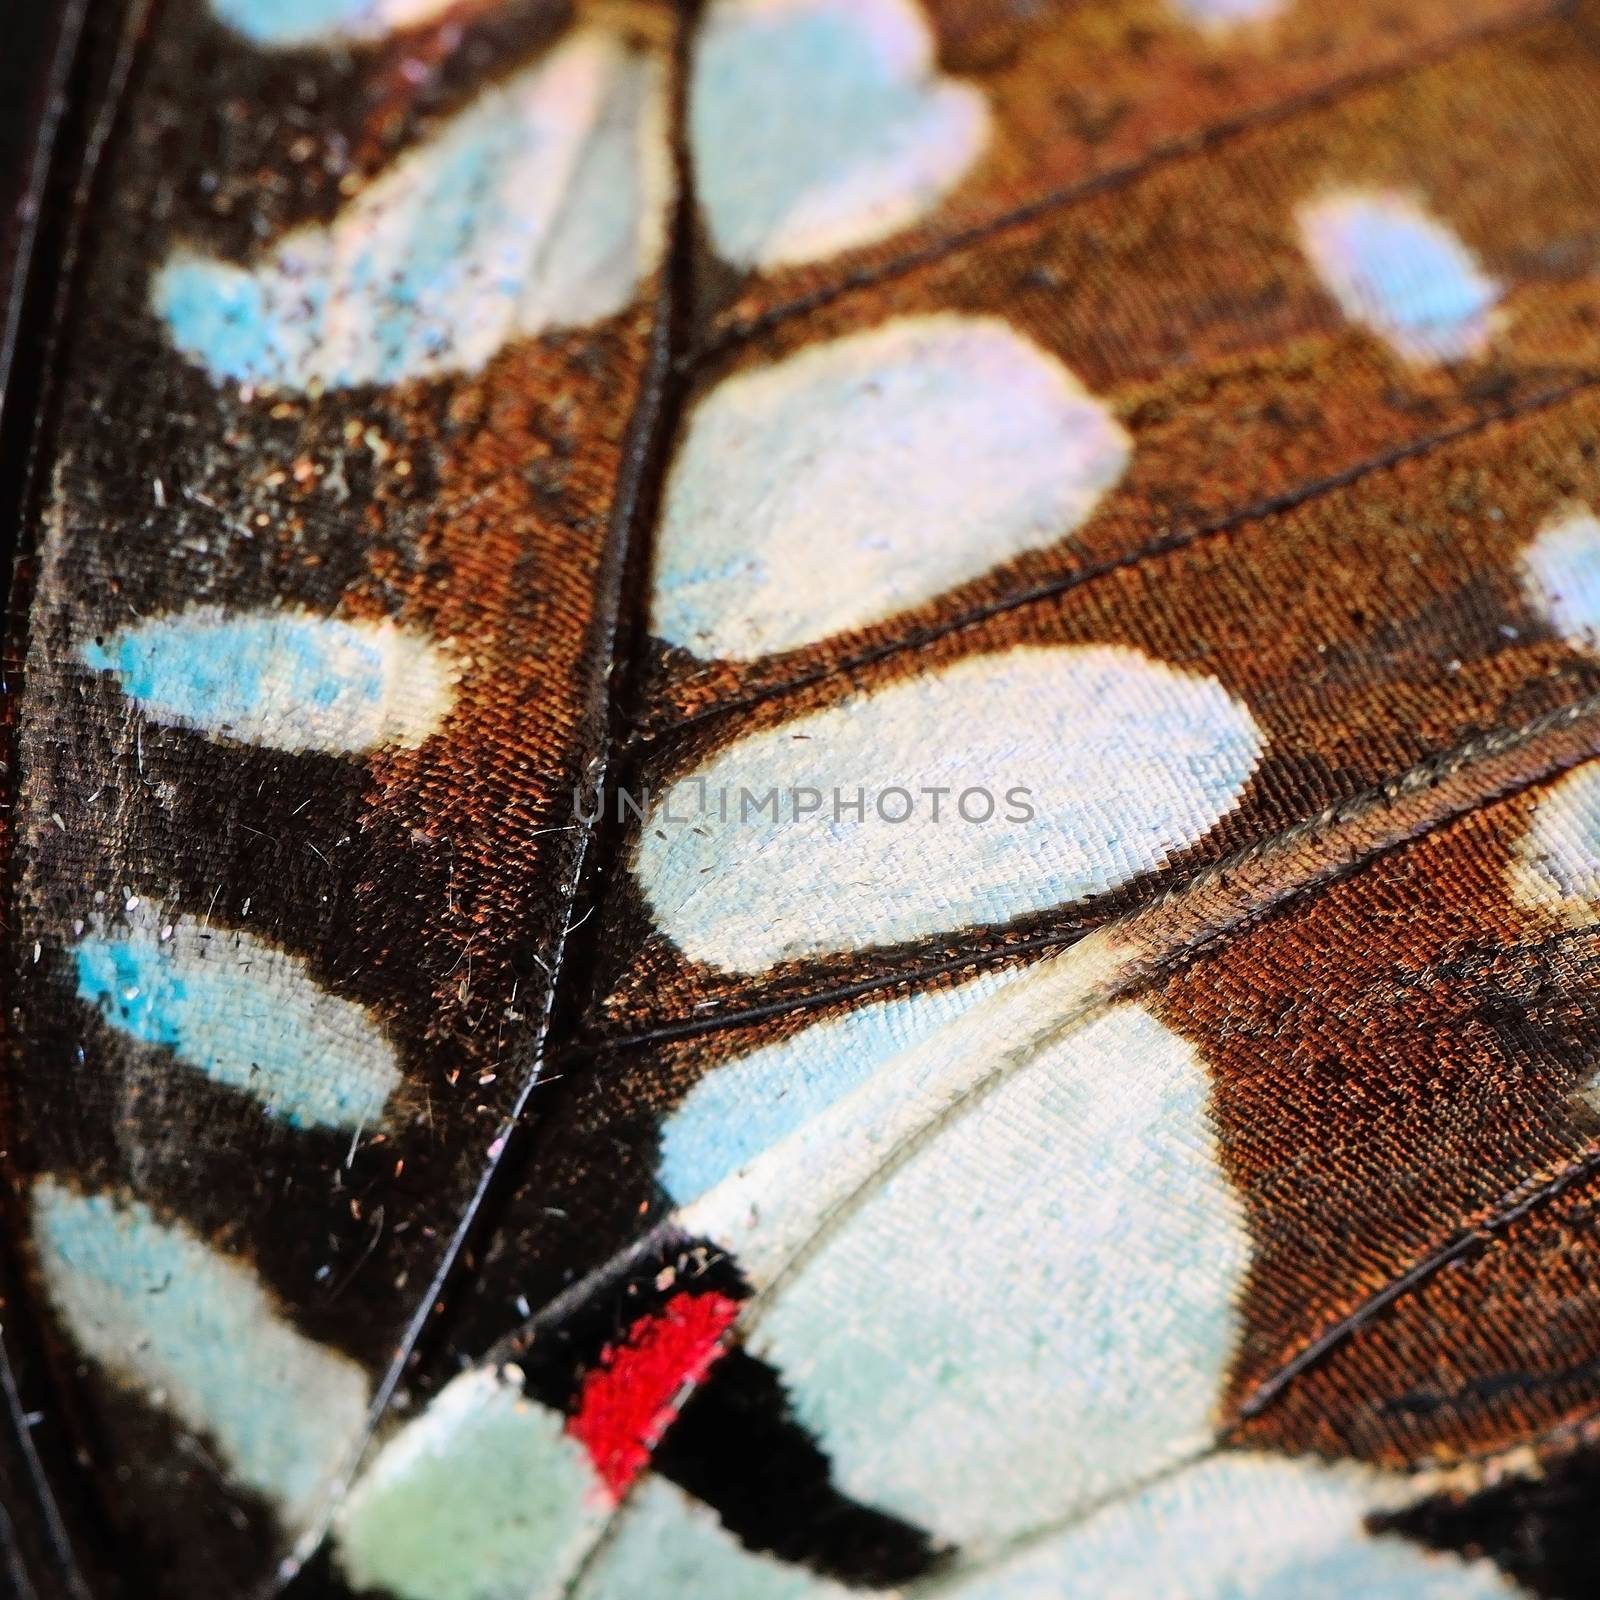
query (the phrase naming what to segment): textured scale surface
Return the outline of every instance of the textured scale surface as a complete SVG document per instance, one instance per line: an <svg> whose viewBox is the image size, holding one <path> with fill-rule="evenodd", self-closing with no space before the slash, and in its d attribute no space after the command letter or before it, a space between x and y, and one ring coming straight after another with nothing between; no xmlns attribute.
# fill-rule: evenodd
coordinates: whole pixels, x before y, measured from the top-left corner
<svg viewBox="0 0 1600 1600"><path fill-rule="evenodd" d="M1600 1499L1600 3L1583 0L112 0L39 21L0 172L0 505L16 534L3 670L6 1040L0 1110L0 1585L29 1600L840 1600L856 1593L934 1600L1581 1600L1594 1591Z"/></svg>

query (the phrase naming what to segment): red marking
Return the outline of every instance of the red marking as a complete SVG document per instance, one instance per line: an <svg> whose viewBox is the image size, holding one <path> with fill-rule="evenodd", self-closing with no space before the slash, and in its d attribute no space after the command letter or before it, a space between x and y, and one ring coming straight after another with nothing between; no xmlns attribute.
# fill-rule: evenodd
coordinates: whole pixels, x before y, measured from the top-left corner
<svg viewBox="0 0 1600 1600"><path fill-rule="evenodd" d="M585 1447L605 1487L618 1498L648 1463L652 1451L672 1421L689 1387L699 1382L721 1356L721 1339L738 1315L739 1303L719 1293L695 1294L679 1292L660 1311L638 1318L621 1343L604 1347L598 1365L586 1374L579 1386L576 1409L567 1422L567 1432Z"/></svg>

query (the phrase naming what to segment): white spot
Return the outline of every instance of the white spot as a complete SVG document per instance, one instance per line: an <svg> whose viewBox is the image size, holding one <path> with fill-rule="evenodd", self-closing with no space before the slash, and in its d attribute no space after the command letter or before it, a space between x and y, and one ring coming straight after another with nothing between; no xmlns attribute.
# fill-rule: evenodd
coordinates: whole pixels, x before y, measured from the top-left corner
<svg viewBox="0 0 1600 1600"><path fill-rule="evenodd" d="M1172 0L1176 7L1187 19L1204 28L1222 30L1271 18L1284 10L1289 0Z"/></svg>
<svg viewBox="0 0 1600 1600"><path fill-rule="evenodd" d="M885 238L926 216L969 171L989 140L987 103L977 89L937 75L930 32L914 0L713 0L703 21L694 56L689 122L698 194L717 254L735 265L765 268L803 263Z"/></svg>
<svg viewBox="0 0 1600 1600"><path fill-rule="evenodd" d="M1062 1600L1063 1596L1115 1595L1118 1600L1471 1600L1510 1600L1517 1591L1488 1560L1469 1561L1428 1551L1396 1534L1369 1534L1363 1519L1419 1497L1419 1486L1403 1474L1383 1475L1367 1468L1242 1454L1218 1456L1156 1484L943 1590L953 1600ZM1080 1436L1061 1440L1062 1453L1096 1447Z"/></svg>
<svg viewBox="0 0 1600 1600"><path fill-rule="evenodd" d="M572 1600L763 1600L849 1600L863 1592L840 1586L802 1567L747 1550L721 1524L715 1512L663 1479L646 1478L629 1498L613 1534L605 1543L573 1592Z"/></svg>
<svg viewBox="0 0 1600 1600"><path fill-rule="evenodd" d="M1561 778L1541 794L1507 868L1507 885L1514 901L1574 929L1591 931L1600 926L1600 760L1590 760ZM1583 1077L1577 1092L1592 1112L1600 1112L1600 1069L1591 1069Z"/></svg>
<svg viewBox="0 0 1600 1600"><path fill-rule="evenodd" d="M212 0L212 9L220 21L258 45L270 48L291 48L344 41L363 42L379 39L394 31L423 24L447 12L458 0Z"/></svg>
<svg viewBox="0 0 1600 1600"><path fill-rule="evenodd" d="M523 1397L518 1373L478 1367L453 1380L427 1408L386 1443L354 1483L334 1522L338 1560L354 1589L381 1589L407 1600L537 1600L562 1593L607 1519L610 1507L582 1447L565 1433L563 1416Z"/></svg>
<svg viewBox="0 0 1600 1600"><path fill-rule="evenodd" d="M1510 889L1518 902L1580 928L1600 923L1600 763L1589 761L1547 789L1539 799L1507 873ZM1524 548L1521 559L1523 589L1531 608L1545 618L1551 628L1576 650L1600 654L1600 519L1587 507L1576 504L1554 518Z"/></svg>
<svg viewBox="0 0 1600 1600"><path fill-rule="evenodd" d="M1206 1074L1192 1047L1138 1007L1118 1006L1038 1055L961 1112L869 1195L780 1288L752 1334L752 1348L779 1367L799 1415L817 1435L845 1492L968 1546L1001 1540L1127 1487L1210 1441L1214 1402L1233 1347L1236 1300L1250 1252L1240 1206L1217 1164Z"/></svg>
<svg viewBox="0 0 1600 1600"><path fill-rule="evenodd" d="M939 315L897 320L871 331L805 349L772 367L735 375L697 405L670 476L659 534L652 627L659 636L702 657L750 659L866 625L924 602L1008 559L1055 543L1081 525L1126 469L1131 444L1117 420L1064 367L998 319Z"/></svg>
<svg viewBox="0 0 1600 1600"><path fill-rule="evenodd" d="M1060 646L974 657L749 735L723 751L652 806L636 848L634 871L661 928L689 958L732 971L756 972L782 961L996 923L1097 895L1153 869L1206 834L1236 803L1259 759L1265 742L1246 709L1211 678L1185 674L1121 646ZM754 809L770 794L778 818ZM864 821L848 808L860 797Z"/></svg>
<svg viewBox="0 0 1600 1600"><path fill-rule="evenodd" d="M775 1128L758 1153L744 1156L743 1163L681 1210L676 1222L686 1236L714 1239L739 1262L741 1273L757 1290L768 1290L787 1266L840 1211L881 1181L884 1173L934 1129L957 1116L983 1086L1028 1063L1097 1005L1124 967L1126 954L1107 936L1091 934L1061 954L1012 973L977 978L951 994L938 1024L926 1009L906 1028L904 1045L895 1049L892 1025L864 1043L883 1047L882 1057L851 1087L829 1072L792 1128ZM830 1042L819 1037L819 1053Z"/></svg>
<svg viewBox="0 0 1600 1600"><path fill-rule="evenodd" d="M80 1194L47 1177L33 1189L34 1239L48 1298L81 1351L208 1440L236 1479L274 1502L290 1529L299 1531L314 1521L322 1497L345 1467L363 1432L369 1400L367 1379L349 1358L311 1342L286 1322L246 1266L212 1250L182 1227L160 1224L143 1204Z"/></svg>
<svg viewBox="0 0 1600 1600"><path fill-rule="evenodd" d="M223 1085L251 1096L273 1116L297 1128L378 1128L401 1074L393 1048L364 1008L324 991L299 959L264 940L186 916L164 929L153 914L119 927L103 921L73 949L79 998L101 1010L112 1027L144 1043L170 1049L178 1060Z"/></svg>
<svg viewBox="0 0 1600 1600"><path fill-rule="evenodd" d="M249 269L180 250L156 275L153 301L179 348L220 380L287 389L389 382L479 368L512 337L594 322L624 309L660 257L671 185L660 67L603 31L582 29L535 65L485 92L426 145L404 156L346 207L332 224L294 231Z"/></svg>
<svg viewBox="0 0 1600 1600"><path fill-rule="evenodd" d="M951 1021L1019 976L1016 971L981 976L955 989L928 990L872 1004L810 1026L718 1067L700 1081L665 1119L660 1132L660 1182L678 1205L689 1205L745 1169L753 1159L796 1134L909 1049L928 1042Z"/></svg>
<svg viewBox="0 0 1600 1600"><path fill-rule="evenodd" d="M99 670L116 672L123 690L154 718L195 728L209 735L287 750L361 754L385 746L415 747L435 733L452 708L456 670L446 653L426 638L388 623L350 622L294 611L230 612L217 607L201 606L153 619L83 649L84 661Z"/></svg>
<svg viewBox="0 0 1600 1600"><path fill-rule="evenodd" d="M1493 311L1502 288L1485 274L1457 236L1405 195L1384 191L1342 191L1299 206L1296 214L1303 245L1322 281L1348 318L1363 324L1384 339L1407 361L1422 364L1459 360L1482 352L1494 329Z"/></svg>
<svg viewBox="0 0 1600 1600"><path fill-rule="evenodd" d="M1573 506L1548 523L1522 551L1523 587L1532 608L1542 614L1556 632L1578 649L1600 653L1600 520L1587 506Z"/></svg>
<svg viewBox="0 0 1600 1600"><path fill-rule="evenodd" d="M1511 863L1509 879L1514 895L1522 904L1555 915L1575 928L1600 924L1600 762L1590 761L1581 765L1548 788L1538 799Z"/></svg>

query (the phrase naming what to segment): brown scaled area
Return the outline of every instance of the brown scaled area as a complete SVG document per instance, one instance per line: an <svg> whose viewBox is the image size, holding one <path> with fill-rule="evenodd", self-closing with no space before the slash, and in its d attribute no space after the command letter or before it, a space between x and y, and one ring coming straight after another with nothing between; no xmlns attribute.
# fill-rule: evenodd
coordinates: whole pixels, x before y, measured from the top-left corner
<svg viewBox="0 0 1600 1600"><path fill-rule="evenodd" d="M1525 28L1197 152L1161 162L1137 179L981 240L894 280L852 291L808 316L791 318L703 364L689 403L727 377L899 318L944 313L997 316L1059 361L1118 418L1132 439L1128 471L1083 525L1041 549L982 572L918 608L754 662L699 661L679 650L663 651L641 696L643 722L653 730L925 640L986 612L1320 492L1331 483L1600 376L1600 242L1592 223L1600 201L1600 49L1567 22ZM1504 291L1483 354L1446 367L1411 365L1335 305L1302 249L1295 210L1304 201L1349 187L1405 194L1460 237Z"/></svg>
<svg viewBox="0 0 1600 1600"><path fill-rule="evenodd" d="M1593 1158L1600 1122L1578 1097L1600 1053L1600 1008L1594 1000L1600 926L1578 930L1515 901L1506 873L1540 788L1481 810L1270 917L1174 974L1151 998L1162 1019L1197 1043L1213 1075L1213 1113L1224 1165L1246 1209L1254 1260L1240 1305L1240 1340L1219 1416L1235 1443L1401 1464L1454 1461L1515 1446L1599 1403L1600 1251L1588 1220L1594 1178L1559 1187Z"/></svg>
<svg viewBox="0 0 1600 1600"><path fill-rule="evenodd" d="M1576 500L1600 504L1600 397L1580 396L1522 419L1501 422L1275 517L1264 518L933 640L928 645L772 698L652 747L629 782L659 794L737 738L908 677L934 674L958 659L1018 647L1121 643L1180 670L1214 678L1247 707L1266 739L1262 761L1235 809L1201 840L1153 873L1088 905L1064 906L1003 928L958 929L916 944L781 967L760 975L725 974L686 963L655 926L638 887L624 879L611 900L598 1027L624 1035L679 1019L703 1022L761 1004L806 1000L843 985L1005 949L1056 930L1064 939L1247 844L1266 839L1492 729L1519 725L1600 689L1600 666L1550 632L1524 600L1518 553L1544 524ZM818 917L847 917L849 909L827 904Z"/></svg>
<svg viewBox="0 0 1600 1600"><path fill-rule="evenodd" d="M464 1033L509 1002L518 975L510 956L525 941L538 904L554 902L571 874L575 791L599 732L584 694L603 648L594 616L627 424L638 397L651 313L637 309L596 330L517 344L493 360L483 373L454 383L440 422L437 480L426 520L403 564L387 550L351 598L355 608L369 590L372 610L453 644L463 664L455 705L439 735L417 750L385 752L372 760L370 802L392 827L398 821L450 853L450 893L429 915L428 1004L434 1034ZM429 428L428 395L419 395L419 432ZM397 884L372 884L373 894L393 894Z"/></svg>
<svg viewBox="0 0 1600 1600"><path fill-rule="evenodd" d="M1212 32L1195 25L1170 0L1120 0L1092 5L1060 0L1024 7L1011 0L923 0L940 68L984 91L993 119L989 147L964 181L928 220L887 240L808 264L738 280L701 312L722 332L838 287L1051 195L1135 168L1169 151L1205 144L1209 132L1269 117L1286 107L1448 48L1473 35L1551 13L1551 0L1358 0L1336 5L1292 5L1262 24ZM702 263L701 281L716 282L715 262Z"/></svg>

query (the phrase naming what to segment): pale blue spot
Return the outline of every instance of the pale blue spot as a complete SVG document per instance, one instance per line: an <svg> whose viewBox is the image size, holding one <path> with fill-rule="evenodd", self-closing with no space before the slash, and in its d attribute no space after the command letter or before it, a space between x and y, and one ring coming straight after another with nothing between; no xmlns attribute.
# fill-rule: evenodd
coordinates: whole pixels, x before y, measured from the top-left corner
<svg viewBox="0 0 1600 1600"><path fill-rule="evenodd" d="M170 324L176 344L187 353L201 354L210 370L264 383L306 362L327 295L326 286L312 281L302 286L303 302L299 317L291 320L279 314L276 297L269 302L270 280L260 280L242 268L202 257L180 253L157 273L153 294L155 309Z"/></svg>
<svg viewBox="0 0 1600 1600"><path fill-rule="evenodd" d="M716 249L729 262L766 266L812 259L889 235L918 219L952 188L975 160L987 136L987 113L976 90L932 77L932 45L923 19L907 0L723 0L709 10L695 53L689 125L698 193Z"/></svg>
<svg viewBox="0 0 1600 1600"><path fill-rule="evenodd" d="M1542 529L1521 553L1525 590L1533 606L1544 615L1556 632L1581 650L1600 650L1600 519L1586 507L1576 506Z"/></svg>
<svg viewBox="0 0 1600 1600"><path fill-rule="evenodd" d="M694 409L669 477L656 548L652 632L704 658L754 659L872 623L927 602L1003 562L1058 542L1085 523L1126 470L1131 442L1113 415L1063 366L997 318L941 314L894 319L868 331L811 346L777 363L744 371L717 385Z"/></svg>
<svg viewBox="0 0 1600 1600"><path fill-rule="evenodd" d="M801 1566L745 1548L710 1507L659 1476L644 1478L630 1495L605 1542L599 1546L570 1593L572 1600L864 1600L869 1591L848 1589Z"/></svg>
<svg viewBox="0 0 1600 1600"><path fill-rule="evenodd" d="M1265 746L1249 710L1212 678L1180 671L1120 646L1056 646L975 655L744 736L686 775L678 793L656 803L638 837L633 869L660 928L689 957L730 971L757 972L783 961L995 924L1104 893L1164 864L1171 854L1196 844L1236 803ZM809 788L822 802L809 812L784 800L776 815L740 815L745 794L791 796ZM684 795L702 791L711 802L680 825ZM839 807L860 789L866 804L862 819ZM909 817L892 789L915 800ZM926 797L943 794L943 813Z"/></svg>
<svg viewBox="0 0 1600 1600"><path fill-rule="evenodd" d="M278 1505L291 1530L305 1526L361 1437L369 1402L368 1381L352 1360L306 1339L283 1318L246 1265L212 1250L183 1227L160 1224L144 1204L78 1193L46 1177L33 1190L34 1236L40 1268L52 1304L81 1351L208 1440L231 1474Z"/></svg>
<svg viewBox="0 0 1600 1600"><path fill-rule="evenodd" d="M1458 237L1401 194L1352 192L1333 195L1301 207L1298 216L1305 246L1320 276L1347 316L1372 328L1410 361L1431 362L1460 359L1480 352L1492 332L1491 313L1502 293L1499 285L1486 276Z"/></svg>
<svg viewBox="0 0 1600 1600"><path fill-rule="evenodd" d="M443 655L424 639L386 624L356 623L293 612L230 613L208 606L154 619L82 648L83 659L94 669L116 673L124 691L156 719L196 728L210 735L285 749L358 754L388 744L415 746L434 732L451 706L453 673Z"/></svg>
<svg viewBox="0 0 1600 1600"><path fill-rule="evenodd" d="M607 317L625 308L659 255L670 177L660 119L660 68L599 29L580 29L536 65L491 89L352 200L331 224L295 230L248 268L180 249L155 275L151 299L179 348L220 380L296 390L398 381L481 367L510 337Z"/></svg>
<svg viewBox="0 0 1600 1600"><path fill-rule="evenodd" d="M378 39L390 30L419 23L446 11L454 0L212 0L212 7L219 20L255 43L273 49L339 41Z"/></svg>
<svg viewBox="0 0 1600 1600"><path fill-rule="evenodd" d="M678 1205L689 1204L818 1115L888 1064L1017 975L1008 973L982 977L953 990L930 990L871 1005L810 1027L712 1070L665 1120L661 1130L660 1182Z"/></svg>
<svg viewBox="0 0 1600 1600"><path fill-rule="evenodd" d="M1250 1244L1242 1207L1219 1164L1208 1073L1193 1046L1139 1007L1119 1005L1046 1047L947 1114L888 1178L854 1200L760 1308L747 1345L780 1370L797 1414L827 1453L842 1492L938 1532L964 1548L1009 1539L1126 1490L1211 1442L1216 1400L1238 1337L1237 1298L1249 1268Z"/></svg>
<svg viewBox="0 0 1600 1600"><path fill-rule="evenodd" d="M171 1050L178 1060L220 1084L252 1096L272 1116L294 1127L377 1128L401 1076L393 1048L363 1008L323 991L298 958L242 932L181 918L158 929L153 919L122 930L103 929L84 938L74 949L79 997L102 1011L110 1025L143 1043Z"/></svg>
<svg viewBox="0 0 1600 1600"><path fill-rule="evenodd" d="M352 1487L335 1520L338 1561L355 1589L390 1592L404 1600L551 1600L564 1593L608 1519L612 1507L581 1444L566 1432L562 1414L525 1397L517 1370L479 1366L457 1377L379 1450Z"/></svg>
<svg viewBox="0 0 1600 1600"><path fill-rule="evenodd" d="M1372 1534L1366 1517L1421 1499L1425 1491L1404 1473L1384 1474L1362 1466L1241 1454L1222 1454L1163 1479L997 1561L955 1578L944 1591L953 1600L1060 1600L1066 1596L1114 1595L1126 1600L1338 1600L1511 1600L1519 1591L1487 1559L1471 1560L1428 1550L1397 1534ZM1096 1441L1080 1437L1083 1448L1093 1450Z"/></svg>
<svg viewBox="0 0 1600 1600"><path fill-rule="evenodd" d="M1600 762L1586 761L1540 794L1509 868L1509 886L1523 904L1558 916L1572 927L1587 931L1594 927L1600 904Z"/></svg>

